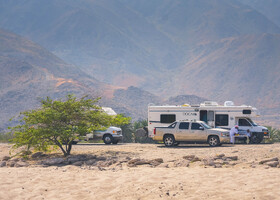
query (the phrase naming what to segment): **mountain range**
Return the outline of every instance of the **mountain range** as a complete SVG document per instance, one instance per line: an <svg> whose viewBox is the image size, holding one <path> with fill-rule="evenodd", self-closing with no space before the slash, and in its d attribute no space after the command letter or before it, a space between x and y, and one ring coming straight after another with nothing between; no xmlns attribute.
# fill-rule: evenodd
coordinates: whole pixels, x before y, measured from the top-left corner
<svg viewBox="0 0 280 200"><path fill-rule="evenodd" d="M26 109L35 104L36 97L48 95L58 98L69 92L76 93L80 95L88 93L104 96L103 103L132 116L136 119L145 117L147 103L164 104L177 95L197 95L200 100L208 99L217 101L221 103L226 100L232 100L238 104L248 104L256 106L263 112L263 123L280 126L276 123L280 120L280 87L280 48L279 1L275 0L166 0L104 0L100 1L86 0L77 1L71 0L66 1L54 0L45 1L29 0L14 0L8 1L0 0L0 28L8 31L1 31L0 39L1 73L1 105L5 107L5 113L9 113L11 107L5 106L7 102L23 102L12 108L18 111ZM23 36L17 44L23 44L27 46L14 48L12 38L18 38L10 32ZM22 91L22 98L13 98L12 94L16 91ZM11 36L9 42L5 36L8 32ZM27 103L27 97L31 103Z"/></svg>

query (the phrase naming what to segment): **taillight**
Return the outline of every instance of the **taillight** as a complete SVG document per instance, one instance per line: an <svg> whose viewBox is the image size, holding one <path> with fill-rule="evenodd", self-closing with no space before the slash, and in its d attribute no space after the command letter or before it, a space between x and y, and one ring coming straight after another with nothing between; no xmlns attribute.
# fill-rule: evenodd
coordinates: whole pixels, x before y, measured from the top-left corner
<svg viewBox="0 0 280 200"><path fill-rule="evenodd" d="M156 133L156 128L154 128L154 132L153 130L154 136Z"/></svg>

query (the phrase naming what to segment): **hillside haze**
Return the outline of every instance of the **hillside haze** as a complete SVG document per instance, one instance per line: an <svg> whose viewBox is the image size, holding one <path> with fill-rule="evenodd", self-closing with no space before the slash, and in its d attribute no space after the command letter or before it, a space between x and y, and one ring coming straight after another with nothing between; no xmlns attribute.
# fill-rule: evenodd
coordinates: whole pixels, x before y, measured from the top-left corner
<svg viewBox="0 0 280 200"><path fill-rule="evenodd" d="M177 95L195 95L222 103L227 100L232 100L238 104L249 104L260 108L265 117L265 124L273 120L275 125L280 115L279 87L280 57L280 38L279 15L277 11L280 2L276 0L177 0L110 0L96 1L86 0L76 1L72 0L68 1L53 0L45 1L28 0L24 1L18 0L6 1L0 0L0 27L25 37L39 44L66 62L71 64L68 70L60 70L62 78L65 71L70 71L71 66L79 66L72 69L79 70L64 76L68 78L90 83L90 88L110 88L105 94L111 98L111 103L117 106L124 97L127 101L128 105L120 105L120 109L135 116L139 115L144 116L143 107L130 106L136 88L125 88L131 86L137 87L143 96L160 104ZM30 76L29 70L23 68L16 71L27 70L26 77Z"/></svg>
<svg viewBox="0 0 280 200"><path fill-rule="evenodd" d="M0 30L0 103L1 112L0 115L0 129L9 124L8 119L17 115L21 111L31 109L38 106L41 98L45 98L47 96L54 98L60 98L66 96L64 95L74 93L81 96L90 92L93 93L100 94L101 89L105 92L108 86L87 75L79 69L72 65L66 63L40 46L17 35L6 31Z"/></svg>

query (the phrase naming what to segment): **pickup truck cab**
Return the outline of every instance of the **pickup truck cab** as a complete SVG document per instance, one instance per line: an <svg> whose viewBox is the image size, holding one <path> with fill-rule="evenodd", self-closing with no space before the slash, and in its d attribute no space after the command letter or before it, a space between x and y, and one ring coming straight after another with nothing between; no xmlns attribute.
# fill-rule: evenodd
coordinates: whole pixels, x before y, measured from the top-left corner
<svg viewBox="0 0 280 200"><path fill-rule="evenodd" d="M166 147L176 146L180 143L207 143L211 146L219 146L223 143L229 143L230 140L229 135L229 131L224 129L216 128L212 128L203 121L177 121L166 127L155 127L154 130L153 140L158 141L163 141Z"/></svg>

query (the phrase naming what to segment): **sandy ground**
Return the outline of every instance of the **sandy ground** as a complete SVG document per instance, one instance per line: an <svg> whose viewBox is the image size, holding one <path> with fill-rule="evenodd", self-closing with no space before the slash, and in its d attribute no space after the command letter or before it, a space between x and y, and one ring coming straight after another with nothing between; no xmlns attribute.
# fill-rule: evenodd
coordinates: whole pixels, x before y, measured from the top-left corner
<svg viewBox="0 0 280 200"><path fill-rule="evenodd" d="M269 167L264 164L260 166L259 161L271 158L280 157L280 144L240 145L225 145L221 147L211 148L206 145L180 146L176 148L166 148L162 145L156 144L123 144L113 145L94 144L90 145L74 145L73 154L92 154L98 156L105 156L117 159L121 159L128 156L131 159L138 158L148 160L158 158L162 158L164 162L160 166L153 167L150 165L138 165L130 168L126 163L122 163L122 167L106 167L99 170L96 168L69 165L63 166L51 166L31 165L27 167L4 167L0 168L0 199L280 199L280 168ZM175 167L174 162L182 160L185 155L194 155L201 159L205 159L217 156L219 154L224 154L227 156L238 156L238 160L229 163L235 163L232 165L223 165L220 169L205 165L202 161L194 162L190 162L189 167ZM6 144L0 144L0 161L3 156L8 155L10 146Z"/></svg>

